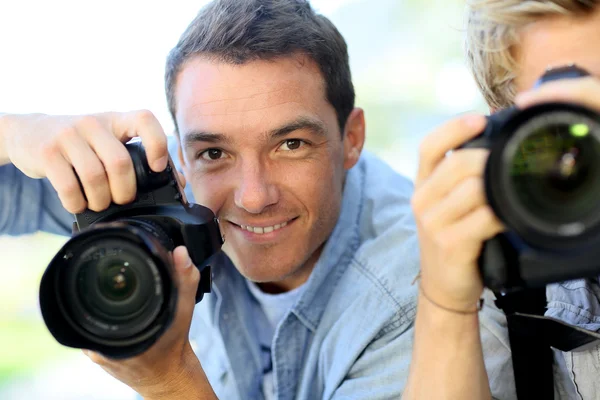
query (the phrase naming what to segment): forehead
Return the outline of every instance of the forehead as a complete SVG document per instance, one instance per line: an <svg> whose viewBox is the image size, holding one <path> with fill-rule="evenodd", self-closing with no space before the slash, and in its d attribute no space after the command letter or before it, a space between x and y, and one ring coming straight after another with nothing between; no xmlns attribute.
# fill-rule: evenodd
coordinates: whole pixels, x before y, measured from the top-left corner
<svg viewBox="0 0 600 400"><path fill-rule="evenodd" d="M176 85L177 121L181 132L192 130L207 130L227 133L252 130L262 130L300 116L316 117L324 122L333 109L326 99L324 81L317 64L308 57L300 56L290 56L273 60L260 60L238 65L213 61L202 57L197 57L187 62L178 76Z"/></svg>
<svg viewBox="0 0 600 400"><path fill-rule="evenodd" d="M563 66L574 63L600 78L600 9L591 15L579 17L552 17L540 20L528 26L521 32L520 45L516 50L516 54L519 65L519 72L515 81L517 91L529 90L547 68Z"/></svg>

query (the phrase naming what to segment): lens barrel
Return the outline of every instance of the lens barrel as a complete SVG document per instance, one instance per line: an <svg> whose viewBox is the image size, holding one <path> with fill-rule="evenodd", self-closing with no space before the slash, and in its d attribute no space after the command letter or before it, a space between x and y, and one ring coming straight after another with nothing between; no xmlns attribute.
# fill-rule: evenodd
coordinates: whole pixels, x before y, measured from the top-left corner
<svg viewBox="0 0 600 400"><path fill-rule="evenodd" d="M177 295L172 273L173 267L163 240L157 239L165 233L153 229L151 224L146 224L145 228L121 221L112 223L98 224L70 240L57 255L44 274L40 290L40 303L46 324L56 338L65 345L92 349L117 358L128 356L156 339L172 319Z"/></svg>

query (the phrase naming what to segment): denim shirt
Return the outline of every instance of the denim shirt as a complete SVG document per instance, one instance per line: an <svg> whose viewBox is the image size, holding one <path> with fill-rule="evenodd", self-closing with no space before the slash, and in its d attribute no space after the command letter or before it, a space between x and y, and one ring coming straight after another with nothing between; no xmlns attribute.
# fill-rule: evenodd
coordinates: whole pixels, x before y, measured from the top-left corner
<svg viewBox="0 0 600 400"><path fill-rule="evenodd" d="M306 289L278 326L273 340L272 351L276 397L280 399L400 399L407 377L411 355L416 289L411 283L418 269L418 249L409 204L412 186L373 156L365 154L357 165L348 173L340 218L306 285ZM256 333L258 324L268 324L266 317L250 318L254 314L249 310L251 297L243 278L224 254L215 265L213 292L196 306L189 338L215 391L221 399L261 399L261 365ZM20 235L42 230L67 236L74 218L63 209L49 181L29 179L12 165L0 166L0 234ZM516 399L505 315L494 306L492 292L485 291L485 307L480 313L480 324L485 362L493 397L497 399ZM596 399L600 390L600 344L593 343L568 353L555 350L555 391L559 399ZM548 315L595 332L600 332L600 285L597 280L576 280L547 286ZM186 194L191 202L194 198L187 187Z"/></svg>
<svg viewBox="0 0 600 400"><path fill-rule="evenodd" d="M277 399L399 399L407 379L411 353L417 289L412 282L418 271L418 245L409 200L412 193L412 184L374 156L364 153L357 164L347 174L339 219L325 246L300 296L276 328L271 347L275 391ZM196 307L190 332L192 345L217 396L223 399L262 399L262 367L256 324L268 323L264 314L257 319L251 309L251 295L243 278L226 255L222 254L213 264L213 291ZM23 234L40 230L69 235L72 217L63 210L54 191L46 180L30 180L11 165L0 167L0 233ZM187 189L188 200L193 201L192 193Z"/></svg>
<svg viewBox="0 0 600 400"><path fill-rule="evenodd" d="M484 292L485 306L480 314L480 323L484 357L492 394L495 399L517 399L516 395L508 334L504 313L493 304L495 299L493 294L487 290ZM569 352L553 349L554 361L554 385L555 399L591 400L600 398L600 342L596 341ZM573 326L600 333L600 286L597 279L580 279L572 281L548 285L546 291L546 295L548 302L546 316L559 319Z"/></svg>

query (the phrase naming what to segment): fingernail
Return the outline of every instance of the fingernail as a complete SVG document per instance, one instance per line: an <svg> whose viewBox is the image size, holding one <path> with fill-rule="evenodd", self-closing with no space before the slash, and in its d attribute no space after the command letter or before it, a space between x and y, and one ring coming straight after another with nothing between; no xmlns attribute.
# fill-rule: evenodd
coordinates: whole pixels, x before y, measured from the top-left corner
<svg viewBox="0 0 600 400"><path fill-rule="evenodd" d="M156 171L162 171L166 168L168 160L168 156L165 156L155 161L154 166Z"/></svg>
<svg viewBox="0 0 600 400"><path fill-rule="evenodd" d="M189 253L186 257L186 261L184 267L184 269L187 269L191 267L193 263L192 262L191 258L189 257Z"/></svg>

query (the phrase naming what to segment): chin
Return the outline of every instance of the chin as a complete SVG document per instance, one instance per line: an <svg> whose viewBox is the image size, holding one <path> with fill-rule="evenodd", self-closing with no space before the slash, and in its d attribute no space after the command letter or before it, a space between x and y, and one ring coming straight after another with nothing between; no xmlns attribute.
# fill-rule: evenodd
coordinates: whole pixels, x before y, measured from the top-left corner
<svg viewBox="0 0 600 400"><path fill-rule="evenodd" d="M234 262L236 268L243 276L249 280L257 283L261 283L276 282L283 280L291 273L294 271L282 271L281 269L273 270L271 267L267 267L263 264L239 265Z"/></svg>

